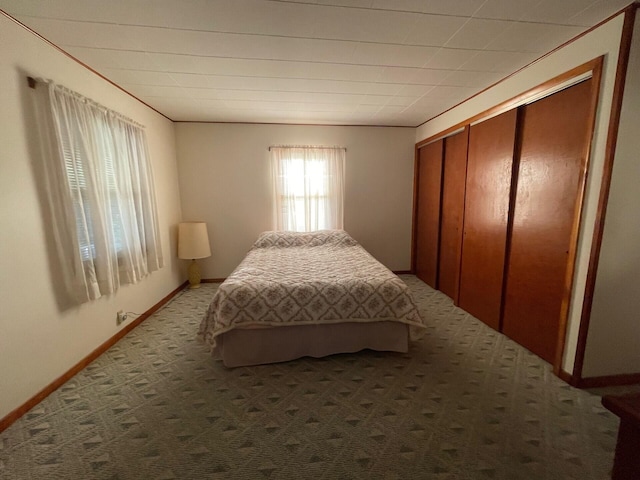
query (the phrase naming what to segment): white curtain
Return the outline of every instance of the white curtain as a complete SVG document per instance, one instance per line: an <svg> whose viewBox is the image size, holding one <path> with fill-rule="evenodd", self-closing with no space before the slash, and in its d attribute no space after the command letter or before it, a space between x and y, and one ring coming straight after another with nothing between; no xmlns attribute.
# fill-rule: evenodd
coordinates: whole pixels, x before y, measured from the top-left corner
<svg viewBox="0 0 640 480"><path fill-rule="evenodd" d="M310 231L326 229L343 229L344 174L346 152L345 148L313 147L271 147L271 161L274 196L274 224L276 230L295 231Z"/></svg>
<svg viewBox="0 0 640 480"><path fill-rule="evenodd" d="M122 284L135 283L151 272L163 266L153 179L144 130L133 122L61 86L51 83L39 82L37 87L45 128L43 138L49 146L48 154L44 158L45 185L53 228L53 236L66 289L76 303L82 303L113 292Z"/></svg>

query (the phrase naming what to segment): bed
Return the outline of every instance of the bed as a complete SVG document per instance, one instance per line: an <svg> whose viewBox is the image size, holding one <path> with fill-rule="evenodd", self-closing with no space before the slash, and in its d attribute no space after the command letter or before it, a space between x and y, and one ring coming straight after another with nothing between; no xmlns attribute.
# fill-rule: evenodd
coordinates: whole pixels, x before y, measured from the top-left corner
<svg viewBox="0 0 640 480"><path fill-rule="evenodd" d="M306 356L321 357L338 353L349 353L367 349L382 351L407 352L410 339L415 340L423 333L425 325L408 288L401 279L376 260L342 229L307 233L289 232L266 232L261 234L239 266L218 288L200 325L199 336L211 347L212 353L230 367L282 362Z"/></svg>

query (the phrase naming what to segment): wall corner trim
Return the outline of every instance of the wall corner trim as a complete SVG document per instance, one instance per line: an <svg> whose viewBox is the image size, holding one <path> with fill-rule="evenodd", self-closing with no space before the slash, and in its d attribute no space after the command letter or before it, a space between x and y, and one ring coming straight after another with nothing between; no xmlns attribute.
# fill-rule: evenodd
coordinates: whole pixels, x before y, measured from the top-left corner
<svg viewBox="0 0 640 480"><path fill-rule="evenodd" d="M569 373L564 370L560 369L557 373L558 378L559 378L570 385L574 387L578 387L578 385L576 379Z"/></svg>
<svg viewBox="0 0 640 480"><path fill-rule="evenodd" d="M603 236L614 161L627 72L637 8L640 8L640 2L636 2L626 8L620 43L611 110L607 136L603 171L590 255L580 321L573 372L574 377L581 379L583 371L587 340L601 248Z"/></svg>

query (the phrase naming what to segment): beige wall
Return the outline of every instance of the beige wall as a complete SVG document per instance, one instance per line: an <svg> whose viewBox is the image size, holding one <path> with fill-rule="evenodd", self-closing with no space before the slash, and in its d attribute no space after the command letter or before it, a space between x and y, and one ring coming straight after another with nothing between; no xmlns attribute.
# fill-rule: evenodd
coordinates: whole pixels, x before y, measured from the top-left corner
<svg viewBox="0 0 640 480"><path fill-rule="evenodd" d="M22 404L117 332L116 310L143 312L156 303L180 284L182 278L178 262L175 258L175 228L180 219L180 210L173 124L63 55L4 16L0 14L0 302L0 418ZM27 87L26 75L51 79L81 93L146 125L158 197L158 207L165 266L137 285L124 287L114 295L74 308L60 311L54 290L57 276L50 270L43 214L34 176L34 164L39 161L36 127L32 106L33 92Z"/></svg>
<svg viewBox="0 0 640 480"><path fill-rule="evenodd" d="M410 243L412 206L414 129L404 128L224 124L179 123L176 127L177 147L183 215L185 220L200 220L208 223L212 252L212 257L201 260L203 278L227 277L242 259L260 232L272 229L272 197L270 179L268 146L278 144L339 145L347 148L344 228L382 263L394 270L410 269Z"/></svg>
<svg viewBox="0 0 640 480"><path fill-rule="evenodd" d="M498 85L418 128L416 134L416 141L422 140L489 108L514 97L560 74L601 55L605 55L600 97L590 160L591 162L588 179L582 221L582 229L579 241L573 293L570 308L563 366L564 371L572 372L573 368L588 266L604 161L604 157L621 33L623 22L623 15L619 15L610 21L561 49L536 62ZM617 370L607 358L594 358L593 362L601 364L601 371L606 372Z"/></svg>
<svg viewBox="0 0 640 480"><path fill-rule="evenodd" d="M640 373L640 194L638 190L640 182L640 22L636 18L628 68L609 198L588 336L583 371L584 377L619 374Z"/></svg>

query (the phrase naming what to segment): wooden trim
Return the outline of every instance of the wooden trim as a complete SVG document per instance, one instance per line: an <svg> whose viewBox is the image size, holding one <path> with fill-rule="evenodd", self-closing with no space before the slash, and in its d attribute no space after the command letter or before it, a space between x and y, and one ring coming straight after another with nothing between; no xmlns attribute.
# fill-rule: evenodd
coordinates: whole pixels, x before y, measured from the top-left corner
<svg viewBox="0 0 640 480"><path fill-rule="evenodd" d="M416 227L417 223L418 207L417 203L418 199L418 190L419 158L419 147L416 145L414 149L414 153L413 198L412 226L411 241L411 273L415 274L416 270L416 252L417 232Z"/></svg>
<svg viewBox="0 0 640 480"><path fill-rule="evenodd" d="M613 95L606 146L602 179L598 206L596 217L586 282L573 371L573 376L581 381L592 307L603 235L614 160L617 143L619 125L631 45L636 11L640 4L635 3L626 10L622 32Z"/></svg>
<svg viewBox="0 0 640 480"><path fill-rule="evenodd" d="M557 373L555 373L559 378L567 383L572 386L577 387L575 380L575 378L569 373L561 369L559 369Z"/></svg>
<svg viewBox="0 0 640 480"><path fill-rule="evenodd" d="M356 124L307 123L296 123L274 122L261 122L239 121L214 121L192 120L194 121L186 120L175 120L174 123L186 123L209 124L220 124L227 125L225 124L254 125L275 125L298 126L332 127L361 127L384 128L404 128L415 129L417 126L402 125Z"/></svg>
<svg viewBox="0 0 640 480"><path fill-rule="evenodd" d="M417 145L420 149L421 148L429 144L437 141L442 139L443 140L458 133L462 133L467 126L467 122L463 122L465 123L458 124L446 129L439 133L419 142Z"/></svg>
<svg viewBox="0 0 640 480"><path fill-rule="evenodd" d="M15 409L0 420L0 432L2 432L31 409L91 363L115 344L121 339L164 305L189 284L186 281L179 286L129 324L124 327L114 335L73 366L66 372L20 406Z"/></svg>
<svg viewBox="0 0 640 480"><path fill-rule="evenodd" d="M553 365L553 371L557 376L561 370L565 348L568 320L574 283L579 237L582 224L582 218L586 189L586 182L591 162L591 150L595 129L597 108L600 96L600 91L603 63L603 57L599 57L599 61L592 71L591 83L591 102L588 122L589 134L582 154L584 158L579 180L578 192L574 209L574 215L569 247L567 268L565 276L563 300L561 304L556 349Z"/></svg>
<svg viewBox="0 0 640 480"><path fill-rule="evenodd" d="M524 70L537 63L559 50L574 42L610 21L619 15L623 13L627 14L639 7L638 1L623 8L597 24L581 33L533 61L515 71L464 100L458 103L438 114L426 120L414 128L418 128L454 109L472 99L478 96L500 84Z"/></svg>
<svg viewBox="0 0 640 480"><path fill-rule="evenodd" d="M463 127L468 124L471 124L488 117L493 117L522 105L531 99L571 79L579 76L588 72L592 72L603 62L604 56L600 56L575 67L548 80L495 106L483 111L440 132L417 143L416 146L420 147L445 136Z"/></svg>
<svg viewBox="0 0 640 480"><path fill-rule="evenodd" d="M403 275L410 274L413 272L410 270L395 270L391 272L395 274L396 275Z"/></svg>
<svg viewBox="0 0 640 480"><path fill-rule="evenodd" d="M56 50L72 60L110 84L157 113L173 123L173 120L155 108L140 99L114 82L91 67L72 55L61 48L12 16L0 8L0 14L4 16L37 37Z"/></svg>
<svg viewBox="0 0 640 480"><path fill-rule="evenodd" d="M222 278L217 278L201 279L201 283L221 283L225 281L226 279L226 277Z"/></svg>
<svg viewBox="0 0 640 480"><path fill-rule="evenodd" d="M625 374L591 377L579 379L577 381L577 388L596 388L614 386L632 385L633 384L640 383L640 371L639 373Z"/></svg>

